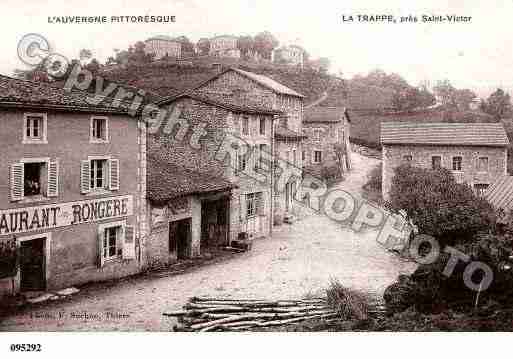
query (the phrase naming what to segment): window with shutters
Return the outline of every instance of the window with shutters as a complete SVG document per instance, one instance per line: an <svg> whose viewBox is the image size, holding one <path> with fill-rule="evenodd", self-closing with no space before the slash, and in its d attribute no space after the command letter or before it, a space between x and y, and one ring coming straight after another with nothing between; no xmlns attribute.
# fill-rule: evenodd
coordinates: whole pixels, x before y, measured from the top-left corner
<svg viewBox="0 0 513 359"><path fill-rule="evenodd" d="M242 172L245 171L247 164L247 160L246 155L241 153L237 153L237 170L238 172Z"/></svg>
<svg viewBox="0 0 513 359"><path fill-rule="evenodd" d="M263 193L261 192L254 192L256 193L252 193L246 194L246 210L247 218L253 217L263 212Z"/></svg>
<svg viewBox="0 0 513 359"><path fill-rule="evenodd" d="M432 159L432 169L440 169L442 166L442 157L438 155L434 155L436 156L432 156L431 161Z"/></svg>
<svg viewBox="0 0 513 359"><path fill-rule="evenodd" d="M48 158L22 158L19 163L15 163L11 165L11 200L15 201L24 200L32 201L43 200L47 197L54 197L58 196L59 181L59 167L57 161L52 161Z"/></svg>
<svg viewBox="0 0 513 359"><path fill-rule="evenodd" d="M90 142L95 143L103 143L108 142L109 138L108 133L108 117L91 117L91 125Z"/></svg>
<svg viewBox="0 0 513 359"><path fill-rule="evenodd" d="M23 144L36 144L40 143L45 144L47 143L47 114L24 113L23 128Z"/></svg>
<svg viewBox="0 0 513 359"><path fill-rule="evenodd" d="M86 194L92 192L100 192L119 190L120 182L120 167L119 160L100 156L90 156L88 160L81 161L81 180L80 178L81 193Z"/></svg>
<svg viewBox="0 0 513 359"><path fill-rule="evenodd" d="M95 190L103 190L107 189L107 168L108 160L104 159L96 159L90 161L90 189L94 191Z"/></svg>

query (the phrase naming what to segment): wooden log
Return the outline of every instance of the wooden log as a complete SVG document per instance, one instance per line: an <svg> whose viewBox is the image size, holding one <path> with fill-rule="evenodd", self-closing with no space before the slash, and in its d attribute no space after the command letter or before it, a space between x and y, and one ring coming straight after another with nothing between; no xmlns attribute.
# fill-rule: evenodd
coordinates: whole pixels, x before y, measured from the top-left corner
<svg viewBox="0 0 513 359"><path fill-rule="evenodd" d="M187 315L188 313L188 312L184 310L179 310L181 311L177 311L163 312L164 317L165 316L180 316Z"/></svg>

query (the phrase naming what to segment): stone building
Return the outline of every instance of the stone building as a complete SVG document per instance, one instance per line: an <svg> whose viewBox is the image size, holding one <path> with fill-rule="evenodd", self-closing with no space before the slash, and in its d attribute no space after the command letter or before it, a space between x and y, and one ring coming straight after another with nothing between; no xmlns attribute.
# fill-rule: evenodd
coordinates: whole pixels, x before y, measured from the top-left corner
<svg viewBox="0 0 513 359"><path fill-rule="evenodd" d="M144 265L144 242L147 234L146 217L146 133L145 126L134 117L129 116L125 106L115 106L111 104L91 105L88 93L75 90L71 92L43 83L37 83L0 76L0 142L3 148L0 163L0 253L9 247L18 266L10 267L6 258L2 256L0 279L0 294L14 294L22 292L51 290L87 282L117 278L139 272Z"/></svg>
<svg viewBox="0 0 513 359"><path fill-rule="evenodd" d="M181 58L181 42L177 41L171 37L164 35L158 35L160 36L151 37L145 41L145 47L144 51L149 54L153 54L155 55L154 59L157 60L167 56L175 58Z"/></svg>
<svg viewBox="0 0 513 359"><path fill-rule="evenodd" d="M150 208L152 215L152 232L147 256L155 262L169 262L180 258L179 248L173 243L186 242L183 257L197 256L211 248L221 245L228 245L242 234L250 239L268 236L271 229L271 161L265 161L264 156L272 151L274 117L281 113L268 108L245 104L238 104L235 99L225 98L221 95L190 92L161 101L157 104L170 115L158 132L149 136L149 175L148 180ZM185 218L189 223L181 224L175 222ZM236 143L238 148L231 147L232 143Z"/></svg>
<svg viewBox="0 0 513 359"><path fill-rule="evenodd" d="M196 87L194 91L210 96L214 95L240 104L244 106L256 106L282 113L274 125L274 134L275 144L273 150L275 156L288 162L287 172L292 174L284 186L280 186L281 182L276 181L273 209L273 215L281 218L296 211L294 199L301 199L301 189L299 185L302 174L302 161L301 157L303 136L302 131L303 108L304 96L266 76L234 68L229 68L212 77Z"/></svg>
<svg viewBox="0 0 513 359"><path fill-rule="evenodd" d="M273 62L284 63L296 66L303 68L304 64L304 60L305 50L299 46L295 45L289 45L291 46L286 46L273 50L272 57Z"/></svg>
<svg viewBox="0 0 513 359"><path fill-rule="evenodd" d="M388 199L394 168L404 163L423 168L436 168L443 167L451 170L457 181L461 183L467 183L479 194L483 194L490 184L494 182L497 177L506 175L508 138L502 123L424 123L402 122L381 122L381 138L383 162L382 179L383 198Z"/></svg>
<svg viewBox="0 0 513 359"><path fill-rule="evenodd" d="M327 107L315 106L305 110L303 122L303 134L306 138L303 142L303 150L301 155L303 160L303 166L327 166L336 164L340 165L342 170L349 170L351 167L351 148L349 140L350 132L350 120L346 109L342 107Z"/></svg>
<svg viewBox="0 0 513 359"><path fill-rule="evenodd" d="M239 58L241 57L241 53L237 46L238 37L231 35L220 35L210 39L210 46L209 55L211 56L224 57Z"/></svg>

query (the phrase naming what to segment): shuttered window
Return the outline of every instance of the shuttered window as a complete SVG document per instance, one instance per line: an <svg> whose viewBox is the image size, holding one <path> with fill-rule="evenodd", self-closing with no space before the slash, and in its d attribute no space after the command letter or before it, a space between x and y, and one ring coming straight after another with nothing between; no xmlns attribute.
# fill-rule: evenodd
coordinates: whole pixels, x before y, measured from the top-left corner
<svg viewBox="0 0 513 359"><path fill-rule="evenodd" d="M57 197L58 195L59 183L59 163L56 161L52 161L49 163L48 170L48 181L47 196L50 197Z"/></svg>
<svg viewBox="0 0 513 359"><path fill-rule="evenodd" d="M24 163L16 163L11 166L11 200L15 201L23 199L24 193Z"/></svg>
<svg viewBox="0 0 513 359"><path fill-rule="evenodd" d="M57 160L53 161L46 159L43 162L36 159L24 159L23 162L11 164L10 178L11 200L18 201L25 198L29 198L34 200L41 199L45 197L57 197L59 193L59 164Z"/></svg>
<svg viewBox="0 0 513 359"><path fill-rule="evenodd" d="M124 259L135 259L136 257L135 246L135 228L132 226L126 226L125 229L123 248L122 255Z"/></svg>
<svg viewBox="0 0 513 359"><path fill-rule="evenodd" d="M80 182L82 194L86 194L92 191L119 190L120 186L120 164L118 159L91 159L81 161L81 177Z"/></svg>

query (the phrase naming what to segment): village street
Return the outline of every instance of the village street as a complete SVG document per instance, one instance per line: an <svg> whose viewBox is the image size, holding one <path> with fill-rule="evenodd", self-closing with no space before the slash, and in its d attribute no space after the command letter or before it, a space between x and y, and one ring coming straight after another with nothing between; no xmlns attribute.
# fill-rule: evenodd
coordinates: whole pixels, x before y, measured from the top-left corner
<svg viewBox="0 0 513 359"><path fill-rule="evenodd" d="M221 262L190 270L183 274L161 277L150 275L127 279L114 284L96 284L84 287L80 293L65 301L47 303L43 306L26 310L16 315L4 319L0 326L1 331L86 331L135 330L166 331L171 329L173 320L161 315L164 310L179 310L190 296L214 296L238 298L258 298L273 299L300 298L308 294L321 294L328 285L331 278L336 278L345 286L371 293L380 298L386 286L393 282L399 274L413 272L414 264L403 261L393 254L386 252L375 240L376 230L368 230L358 234L319 214L304 217L292 225L285 224L276 228L272 238L256 241L251 251ZM354 154L354 169L344 182L336 186L351 192L360 191L368 173L380 161ZM74 318L73 314L87 314L90 318ZM113 313L112 317L107 317L106 312Z"/></svg>

